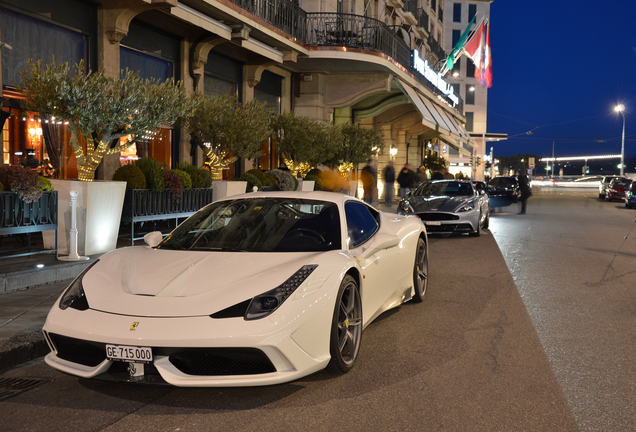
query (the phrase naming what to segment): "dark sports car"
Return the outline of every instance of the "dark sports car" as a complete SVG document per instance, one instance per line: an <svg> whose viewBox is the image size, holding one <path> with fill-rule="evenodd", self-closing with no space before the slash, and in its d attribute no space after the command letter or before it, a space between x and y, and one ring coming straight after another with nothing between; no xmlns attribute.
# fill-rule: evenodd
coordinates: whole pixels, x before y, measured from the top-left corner
<svg viewBox="0 0 636 432"><path fill-rule="evenodd" d="M468 233L475 236L480 236L482 228L488 228L490 212L488 196L484 191L477 191L471 181L438 180L428 182L421 185L407 198L402 200L398 205L398 214L415 214L424 222L429 233L441 232L460 233Z"/></svg>
<svg viewBox="0 0 636 432"><path fill-rule="evenodd" d="M508 206L519 201L521 194L519 183L516 177L508 176L493 177L489 182L487 191L490 198L490 206L491 208Z"/></svg>

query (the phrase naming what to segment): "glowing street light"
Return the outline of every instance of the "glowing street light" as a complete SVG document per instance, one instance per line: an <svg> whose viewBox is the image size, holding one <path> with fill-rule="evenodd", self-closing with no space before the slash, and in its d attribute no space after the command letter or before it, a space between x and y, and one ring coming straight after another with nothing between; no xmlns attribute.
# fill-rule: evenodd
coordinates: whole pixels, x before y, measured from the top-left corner
<svg viewBox="0 0 636 432"><path fill-rule="evenodd" d="M625 108L624 105L620 104L615 107L615 111L621 114L623 118L622 140L621 156L620 171L620 175L623 176L624 174L624 156L625 134L625 119L624 112Z"/></svg>

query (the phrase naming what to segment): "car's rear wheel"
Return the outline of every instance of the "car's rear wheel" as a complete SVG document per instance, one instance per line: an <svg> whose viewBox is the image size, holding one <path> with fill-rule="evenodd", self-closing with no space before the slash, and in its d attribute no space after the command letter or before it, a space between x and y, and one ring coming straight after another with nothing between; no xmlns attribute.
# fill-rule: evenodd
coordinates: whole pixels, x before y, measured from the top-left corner
<svg viewBox="0 0 636 432"><path fill-rule="evenodd" d="M361 342L362 328L362 305L358 285L352 276L347 275L343 280L339 289L334 312L332 323L330 342L330 349L331 359L326 369L333 373L346 373L352 368L359 352Z"/></svg>
<svg viewBox="0 0 636 432"><path fill-rule="evenodd" d="M412 300L419 303L423 301L426 294L428 282L428 265L427 246L425 241L421 238L418 239L413 272L413 281L415 294Z"/></svg>

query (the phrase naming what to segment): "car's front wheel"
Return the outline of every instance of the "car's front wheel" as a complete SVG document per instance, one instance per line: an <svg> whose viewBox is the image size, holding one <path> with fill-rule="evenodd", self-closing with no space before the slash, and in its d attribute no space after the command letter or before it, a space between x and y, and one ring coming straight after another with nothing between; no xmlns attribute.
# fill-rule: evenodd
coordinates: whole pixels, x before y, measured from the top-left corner
<svg viewBox="0 0 636 432"><path fill-rule="evenodd" d="M339 289L334 312L332 323L330 342L330 349L331 359L326 369L333 373L346 373L352 368L359 352L361 342L362 328L362 305L358 285L352 276L347 275L343 280Z"/></svg>
<svg viewBox="0 0 636 432"><path fill-rule="evenodd" d="M482 226L481 223L481 219L482 217L481 212L477 221L477 226L475 231L469 234L470 236L474 236L477 237L481 235Z"/></svg>
<svg viewBox="0 0 636 432"><path fill-rule="evenodd" d="M415 294L412 300L419 303L423 301L427 290L428 278L428 265L427 246L425 241L421 238L418 239L413 272L413 281Z"/></svg>

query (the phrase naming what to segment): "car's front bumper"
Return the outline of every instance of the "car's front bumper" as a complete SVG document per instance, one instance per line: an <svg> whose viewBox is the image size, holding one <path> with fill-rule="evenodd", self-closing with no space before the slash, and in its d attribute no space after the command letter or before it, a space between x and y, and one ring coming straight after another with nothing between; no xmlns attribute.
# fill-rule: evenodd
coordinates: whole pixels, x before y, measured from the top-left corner
<svg viewBox="0 0 636 432"><path fill-rule="evenodd" d="M110 344L137 347L151 347L153 352L152 366L165 382L177 386L210 387L270 385L290 381L323 369L329 361L329 340L334 298L327 294L325 301L306 301L306 309L294 316L275 314L259 320L247 321L242 318L213 319L208 316L173 318L156 318L125 316L91 310L81 311L70 309L51 312L44 326L46 339L52 351L45 359L46 363L60 371L86 378L95 377L108 371L114 363L106 358L105 345ZM229 360L239 358L245 368L233 369L229 375L226 368L217 373L214 365L202 366L193 371L191 366L184 368L183 359L188 356L186 363L192 364L199 361L214 362L219 358ZM269 362L270 368L262 367Z"/></svg>
<svg viewBox="0 0 636 432"><path fill-rule="evenodd" d="M473 233L478 230L479 216L479 211L473 211L458 213L430 212L416 212L416 215L422 220L426 227L428 233Z"/></svg>

